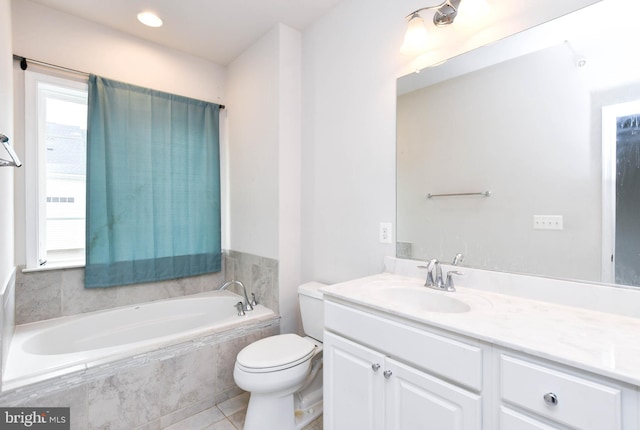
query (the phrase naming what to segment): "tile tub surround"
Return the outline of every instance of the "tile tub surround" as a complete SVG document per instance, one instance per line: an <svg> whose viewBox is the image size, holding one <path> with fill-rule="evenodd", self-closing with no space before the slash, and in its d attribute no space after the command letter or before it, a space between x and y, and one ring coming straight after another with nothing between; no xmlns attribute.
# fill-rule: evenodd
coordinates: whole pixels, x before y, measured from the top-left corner
<svg viewBox="0 0 640 430"><path fill-rule="evenodd" d="M103 429L158 429L167 427L191 417L241 393L233 381L233 368L237 353L245 346L261 338L279 334L279 319L275 318L252 327L241 327L103 365L4 392L0 396L0 404L7 406L65 406L71 408L72 429L82 430Z"/></svg>
<svg viewBox="0 0 640 430"><path fill-rule="evenodd" d="M217 288L227 280L236 279L242 281L250 291L255 292L258 301L278 313L278 261L231 250L225 250L223 254L223 268L221 272L159 282L104 288L84 289L84 268L56 269L23 273L22 268L18 268L16 276L15 303L15 324L21 324L99 310L210 291ZM231 290L242 294L232 286Z"/></svg>
<svg viewBox="0 0 640 430"><path fill-rule="evenodd" d="M107 309L127 305L184 296L213 290L225 282L224 271L215 273L151 283L91 289L84 288L84 268L74 268L23 273L21 269L17 271L15 304L17 325L54 318Z"/></svg>
<svg viewBox="0 0 640 430"><path fill-rule="evenodd" d="M278 268L278 260L230 250L225 254L225 265L224 269L226 276L226 280L235 279L243 282L249 294L252 292L256 294L258 302L278 313L279 309ZM238 294L242 295L242 293L236 285L229 288Z"/></svg>

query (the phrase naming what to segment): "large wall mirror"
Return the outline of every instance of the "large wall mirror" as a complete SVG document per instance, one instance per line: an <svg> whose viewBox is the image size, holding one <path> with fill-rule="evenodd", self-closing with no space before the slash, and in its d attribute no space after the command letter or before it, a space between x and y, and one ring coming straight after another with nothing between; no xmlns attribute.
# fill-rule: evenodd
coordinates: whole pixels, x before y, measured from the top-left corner
<svg viewBox="0 0 640 430"><path fill-rule="evenodd" d="M464 264L487 269L640 287L640 53L640 3L636 0L604 0L586 8L398 80L397 119L397 255L402 258L451 260L456 253L464 253Z"/></svg>

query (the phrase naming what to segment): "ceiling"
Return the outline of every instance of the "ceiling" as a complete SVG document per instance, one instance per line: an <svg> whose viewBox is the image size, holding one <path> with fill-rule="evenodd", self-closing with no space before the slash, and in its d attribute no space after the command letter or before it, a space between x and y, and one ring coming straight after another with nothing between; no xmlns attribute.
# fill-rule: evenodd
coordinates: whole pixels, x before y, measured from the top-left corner
<svg viewBox="0 0 640 430"><path fill-rule="evenodd" d="M201 57L221 65L227 65L275 25L280 22L301 31L342 0L145 0L34 0L36 3L92 21L153 42ZM144 26L137 21L136 16L140 11L153 11L165 22L161 28L151 28Z"/></svg>

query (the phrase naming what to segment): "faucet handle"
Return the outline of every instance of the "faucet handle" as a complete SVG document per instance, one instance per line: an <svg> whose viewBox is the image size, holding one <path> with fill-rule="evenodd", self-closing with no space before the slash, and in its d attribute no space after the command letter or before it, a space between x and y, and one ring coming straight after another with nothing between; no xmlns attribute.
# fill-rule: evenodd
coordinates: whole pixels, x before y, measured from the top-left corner
<svg viewBox="0 0 640 430"><path fill-rule="evenodd" d="M252 307L257 306L258 304L255 294L256 293L251 293L251 295L252 299L251 299L250 303Z"/></svg>
<svg viewBox="0 0 640 430"><path fill-rule="evenodd" d="M433 259L426 261L426 265L420 265L416 266L417 268L424 269L430 269L433 264L438 263L438 260L436 259Z"/></svg>
<svg viewBox="0 0 640 430"><path fill-rule="evenodd" d="M426 280L424 286L432 287L435 286L435 282L433 277L432 266L433 265L438 263L438 259L433 259L426 262L426 267L425 265L421 265L417 266L419 268L428 270Z"/></svg>
<svg viewBox="0 0 640 430"><path fill-rule="evenodd" d="M464 257L462 253L457 253L454 258L452 262L452 265L456 266L460 264L463 261Z"/></svg>
<svg viewBox="0 0 640 430"><path fill-rule="evenodd" d="M454 274L459 276L464 275L464 273L457 271L449 271L447 274L446 281L444 287L446 290L451 292L455 291L455 287L454 285L453 278Z"/></svg>
<svg viewBox="0 0 640 430"><path fill-rule="evenodd" d="M238 316L244 316L246 315L242 301L240 301L235 305L237 312L238 310Z"/></svg>

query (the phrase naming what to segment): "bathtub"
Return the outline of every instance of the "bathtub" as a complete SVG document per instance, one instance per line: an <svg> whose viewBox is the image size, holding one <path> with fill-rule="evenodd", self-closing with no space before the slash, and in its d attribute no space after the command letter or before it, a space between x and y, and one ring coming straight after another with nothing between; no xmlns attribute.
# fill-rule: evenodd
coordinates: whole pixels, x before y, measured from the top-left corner
<svg viewBox="0 0 640 430"><path fill-rule="evenodd" d="M150 352L179 346L186 347L203 338L276 318L275 312L259 304L244 316L238 316L235 306L243 298L229 291L213 291L177 298L151 302L26 324L17 326L10 347L3 378L3 391L8 390L63 375L102 366L129 357L144 355Z"/></svg>

